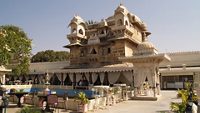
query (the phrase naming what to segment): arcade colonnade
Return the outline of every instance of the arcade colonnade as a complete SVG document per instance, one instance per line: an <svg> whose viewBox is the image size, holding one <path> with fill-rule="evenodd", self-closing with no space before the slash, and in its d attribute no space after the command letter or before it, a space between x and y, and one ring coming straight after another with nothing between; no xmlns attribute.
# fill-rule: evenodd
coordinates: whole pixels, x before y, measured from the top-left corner
<svg viewBox="0 0 200 113"><path fill-rule="evenodd" d="M70 85L77 86L79 81L84 79L88 81L89 85L94 85L94 83L99 82L96 84L101 85L109 85L117 83L123 83L128 85L132 85L133 83L134 75L133 68L126 68L126 69L106 70L102 69L100 70L96 69L92 70L76 69L71 69L55 70L49 71L46 73L38 73L26 75L18 76L7 75L6 78L7 79L6 81L20 82L22 84L44 84L48 81L52 85Z"/></svg>
<svg viewBox="0 0 200 113"><path fill-rule="evenodd" d="M60 82L61 80L61 85L63 85L65 81L65 80L69 78L72 83L72 85L77 86L79 82L79 81L83 80L87 80L90 85L94 85L96 82L99 85L109 85L114 84L118 82L119 83L124 83L130 85L133 83L133 71L131 70L127 71L121 71L105 72L82 72L66 73L50 73L48 74L49 78L49 80L56 76L57 77Z"/></svg>
<svg viewBox="0 0 200 113"><path fill-rule="evenodd" d="M15 77L11 76L7 76L7 79L9 79L9 81L18 81L17 84L44 84L48 82L52 85L62 85L79 86L79 81L85 79L83 80L87 80L89 86L98 85L110 85L108 86L115 84L125 84L134 87L134 96L139 96L144 95L144 90L147 90L153 93L150 95L156 97L156 84L159 84L159 76L156 70L153 66L149 67L150 66L141 68L136 66L135 68L131 67L121 68L123 67L117 68L109 68L89 69L68 69L52 70L45 73L30 74L29 76L18 76L20 77L15 76ZM144 82L148 82L148 86L144 86ZM157 89L157 95L158 93L160 89Z"/></svg>

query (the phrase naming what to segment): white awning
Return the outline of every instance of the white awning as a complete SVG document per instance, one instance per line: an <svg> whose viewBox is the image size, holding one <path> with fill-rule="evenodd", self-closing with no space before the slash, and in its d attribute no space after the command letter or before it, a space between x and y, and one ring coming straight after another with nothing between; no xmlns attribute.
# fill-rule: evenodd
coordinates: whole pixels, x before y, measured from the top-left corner
<svg viewBox="0 0 200 113"><path fill-rule="evenodd" d="M79 69L62 69L50 70L49 73L90 73L88 72L92 73L107 72L116 72L129 71L133 71L133 67L104 67L100 68L93 68Z"/></svg>

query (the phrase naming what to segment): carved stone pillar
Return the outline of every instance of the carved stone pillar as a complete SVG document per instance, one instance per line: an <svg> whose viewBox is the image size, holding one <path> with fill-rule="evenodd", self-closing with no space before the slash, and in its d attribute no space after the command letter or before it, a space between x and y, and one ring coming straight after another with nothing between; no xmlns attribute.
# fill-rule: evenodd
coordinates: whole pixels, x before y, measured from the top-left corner
<svg viewBox="0 0 200 113"><path fill-rule="evenodd" d="M153 97L156 97L156 89L157 88L153 87Z"/></svg>
<svg viewBox="0 0 200 113"><path fill-rule="evenodd" d="M137 97L138 93L137 91L137 87L134 87L134 97Z"/></svg>

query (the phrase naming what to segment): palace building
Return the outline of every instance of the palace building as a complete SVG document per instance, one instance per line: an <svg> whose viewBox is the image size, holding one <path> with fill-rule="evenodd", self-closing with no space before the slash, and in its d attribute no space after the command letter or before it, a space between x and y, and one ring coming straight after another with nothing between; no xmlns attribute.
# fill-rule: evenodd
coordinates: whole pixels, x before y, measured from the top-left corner
<svg viewBox="0 0 200 113"><path fill-rule="evenodd" d="M153 44L148 41L148 37L151 33L149 32L145 23L138 17L134 14L128 11L121 3L115 10L113 15L98 22L92 21L86 21L76 14L69 23L70 33L66 35L69 42L69 44L63 47L70 49L70 58L69 62L40 63L32 63L30 67L30 75L28 79L33 81L33 83L40 84L45 83L46 80L50 81L50 85L65 85L72 86L75 88L82 86L107 85L112 86L116 84L125 84L134 88L134 97L140 97L145 87L148 85L148 89L152 92L152 97L156 97L159 93L160 88L165 89L183 88L185 80L193 82L195 87L199 87L199 70L200 62L199 58L200 54L199 52L187 52L165 53L160 54ZM27 78L24 76L17 78L9 78L13 80L18 79L25 81Z"/></svg>
<svg viewBox="0 0 200 113"><path fill-rule="evenodd" d="M47 81L49 81L51 85L69 85L74 87L72 88L77 88L81 86L107 85L112 86L116 84L124 84L128 86L134 87L134 95L135 97L143 95L144 85L148 85L148 90L151 90L151 96L156 98L157 94L159 94L160 87L159 66L160 62L165 61L170 61L170 58L165 54L159 54L157 50L153 44L148 41L148 36L151 34L148 30L146 25L139 17L132 13L127 10L128 9L121 4L115 10L113 15L105 19L102 19L100 22L88 21L83 20L80 16L74 16L69 24L71 32L66 36L70 43L64 46L70 50L70 62L46 63L32 63L30 67L31 72L29 78L25 76L15 77L8 76L8 80L12 81L16 80L24 82L31 79L34 84L43 84Z"/></svg>
<svg viewBox="0 0 200 113"><path fill-rule="evenodd" d="M71 32L66 36L70 43L63 47L69 48L70 52L70 65L65 67L61 69L49 70L48 71L50 78L55 74L58 74L58 78L62 81L69 77L73 86L79 86L81 81L88 81L83 85L105 85L124 84L136 87L135 88L135 96L139 95L139 93L144 82L148 82L149 85L154 93L153 97L156 97L156 87L160 84L158 68L159 63L164 60L168 61L171 59L165 54L158 54L158 52L154 45L148 41L148 37L151 33L147 29L146 24L138 17L134 14L130 13L121 3L114 12L115 13L111 16L98 22L89 21L85 21L79 16L74 16L69 25Z"/></svg>

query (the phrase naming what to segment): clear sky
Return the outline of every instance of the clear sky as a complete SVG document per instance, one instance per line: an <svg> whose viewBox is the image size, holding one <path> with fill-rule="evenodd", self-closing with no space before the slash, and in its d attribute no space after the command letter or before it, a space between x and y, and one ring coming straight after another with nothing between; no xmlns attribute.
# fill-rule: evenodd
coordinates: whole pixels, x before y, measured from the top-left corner
<svg viewBox="0 0 200 113"><path fill-rule="evenodd" d="M60 0L0 0L0 25L12 24L21 27L33 41L33 48L32 53L34 54L40 51L49 49L54 50L68 50L62 47L70 42L65 38L69 31L68 24L75 14L77 14L85 20L94 20L98 21L114 14L114 11L121 2L128 10L133 13L140 17L148 26L148 30L152 33L149 38L149 39L157 48L160 52L192 51L200 51L200 38L198 33L200 33L200 0L125 0Z"/></svg>

